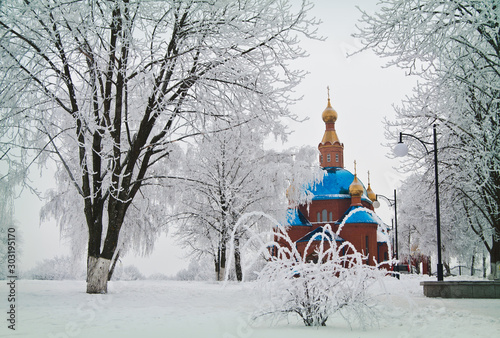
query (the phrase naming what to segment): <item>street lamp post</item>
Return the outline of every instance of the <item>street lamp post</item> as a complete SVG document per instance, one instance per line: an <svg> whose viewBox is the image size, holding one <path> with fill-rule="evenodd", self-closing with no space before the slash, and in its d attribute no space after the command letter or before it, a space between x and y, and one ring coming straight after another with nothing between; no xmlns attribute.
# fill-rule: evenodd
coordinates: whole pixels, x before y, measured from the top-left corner
<svg viewBox="0 0 500 338"><path fill-rule="evenodd" d="M441 236L440 213L439 190L438 172L437 141L436 130L436 126L434 123L433 128L433 142L426 142L413 135L400 132L400 136L399 143L395 146L394 151L395 155L399 157L406 156L408 152L408 148L406 144L403 143L402 138L404 136L412 137L419 141L424 147L427 153L430 154L429 150L428 150L426 145L433 144L434 150L434 160L435 182L436 217L437 233L437 250L438 254L437 273L437 281L443 281L443 268L441 252Z"/></svg>
<svg viewBox="0 0 500 338"><path fill-rule="evenodd" d="M380 197L384 199L389 205L390 207L394 206L394 214L395 212L394 219L395 243L395 256L397 261L398 259L398 245L397 216L397 200L396 189L394 189L394 199L390 199L387 197L383 195L378 194L376 195L376 199L373 205L377 208L381 205L378 201L379 196ZM400 278L399 274L396 275L398 279Z"/></svg>

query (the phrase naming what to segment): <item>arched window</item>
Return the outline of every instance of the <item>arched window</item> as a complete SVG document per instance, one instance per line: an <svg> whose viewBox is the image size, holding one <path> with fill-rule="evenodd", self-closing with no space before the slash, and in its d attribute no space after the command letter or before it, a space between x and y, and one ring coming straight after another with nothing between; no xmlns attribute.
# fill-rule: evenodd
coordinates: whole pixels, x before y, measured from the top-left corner
<svg viewBox="0 0 500 338"><path fill-rule="evenodd" d="M331 160L331 155L329 154L327 154L327 162L330 162Z"/></svg>
<svg viewBox="0 0 500 338"><path fill-rule="evenodd" d="M365 241L366 251L366 255L369 259L369 236L365 236Z"/></svg>
<svg viewBox="0 0 500 338"><path fill-rule="evenodd" d="M329 222L333 222L333 215L331 211L329 214Z"/></svg>
<svg viewBox="0 0 500 338"><path fill-rule="evenodd" d="M324 222L328 222L327 215L327 211L325 208L322 212L322 221Z"/></svg>
<svg viewBox="0 0 500 338"><path fill-rule="evenodd" d="M336 156L335 155L336 159L336 162L339 162L339 154L335 154Z"/></svg>
<svg viewBox="0 0 500 338"><path fill-rule="evenodd" d="M321 222L321 220L320 215L321 217L320 212L318 212L317 215L317 222Z"/></svg>

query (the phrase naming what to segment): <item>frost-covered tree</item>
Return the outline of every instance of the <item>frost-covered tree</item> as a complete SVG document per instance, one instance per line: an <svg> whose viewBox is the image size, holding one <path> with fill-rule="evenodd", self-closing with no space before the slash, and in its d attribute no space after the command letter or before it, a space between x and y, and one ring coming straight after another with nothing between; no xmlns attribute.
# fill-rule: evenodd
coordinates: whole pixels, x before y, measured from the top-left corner
<svg viewBox="0 0 500 338"><path fill-rule="evenodd" d="M208 255L213 259L216 279L220 281L225 278L227 268L232 269L226 265L229 242L236 224L243 214L258 211L268 214L275 218L280 218L287 208L287 201L285 193L290 182L302 180L306 181L319 174L319 167L314 165L318 151L310 148L280 152L264 149L263 143L267 132L256 120L239 127L234 127L219 125L220 132L200 136L196 138L196 147L189 149L186 160L186 167L182 169L182 182L179 186L179 216L181 220L177 233L183 245L196 255ZM239 227L234 234L234 271L237 280L242 281L241 253L240 249L248 238L248 229L258 232L269 228L273 224L267 224L265 219L257 217L250 220L245 227Z"/></svg>
<svg viewBox="0 0 500 338"><path fill-rule="evenodd" d="M431 256L435 252L437 247L435 214L434 173L425 174L421 173L416 173L407 178L402 184L398 198L398 205L399 213L398 218L399 258L413 258L418 260L419 255ZM459 258L463 261L469 261L474 252L482 252L483 245L472 231L466 215L468 209L458 202L449 189L440 193L442 252L444 265L449 273L449 263L452 258Z"/></svg>
<svg viewBox="0 0 500 338"><path fill-rule="evenodd" d="M428 141L432 124L438 124L439 137L438 146L440 177L440 191L451 199L443 204L464 211L458 214L481 241L489 253L493 276L498 277L500 272L500 103L500 34L500 8L498 2L489 0L454 0L450 1L432 0L388 0L381 2L382 8L372 16L363 12L363 24L358 35L365 44L365 48L373 49L378 55L390 58L389 64L407 69L410 74L416 74L422 78L412 96L407 98L397 110L396 120L388 123L388 137L396 141L398 132L403 131ZM420 168L429 178L433 168L433 161L419 145L415 145L404 166L411 171ZM433 191L429 191L429 199Z"/></svg>
<svg viewBox="0 0 500 338"><path fill-rule="evenodd" d="M216 279L213 273L212 261L211 261L210 257L198 257L191 260L187 268L181 270L172 278L176 280L187 281L212 281Z"/></svg>
<svg viewBox="0 0 500 338"><path fill-rule="evenodd" d="M14 187L11 182L8 181L6 175L2 178L0 178L0 223L0 240L3 244L0 248L0 279L5 279L9 275L7 267L8 267L8 239L9 229L15 229L14 219L13 215L14 207L13 203L14 199L13 192ZM17 235L15 232L13 235Z"/></svg>
<svg viewBox="0 0 500 338"><path fill-rule="evenodd" d="M4 244L0 246L0 279L13 274L9 273L10 268L8 262L8 254L10 245L8 243L13 239L15 254L18 258L21 251L21 233L17 231L17 225L14 216L14 200L20 192L20 188L25 187L29 188L29 185L25 184L29 165L24 165L18 161L19 159L10 148L5 148L0 144L0 241ZM17 275L19 267L14 264L14 270ZM0 131L3 127L0 120Z"/></svg>
<svg viewBox="0 0 500 338"><path fill-rule="evenodd" d="M34 267L23 274L23 278L39 280L82 280L85 276L85 270L82 264L76 264L72 257L68 256L57 256L50 259L45 259L42 261L37 263Z"/></svg>
<svg viewBox="0 0 500 338"><path fill-rule="evenodd" d="M113 275L113 280L131 281L134 280L144 280L145 276L141 273L137 267L133 265L123 266L119 265L116 269L116 271Z"/></svg>
<svg viewBox="0 0 500 338"><path fill-rule="evenodd" d="M2 143L14 148L45 150L41 160L51 157L57 164L60 175L65 174L60 188L66 191L70 188L78 193L79 202L71 207L78 207L82 216L76 221L84 223L87 231L75 233L87 247L87 293L102 293L107 291L108 271L122 239L122 229L134 205L139 213L146 212L142 200L146 196L145 185L153 188L162 184L174 159L170 158L176 142L206 131L207 121L218 119L240 123L257 118L270 129L275 129L277 118L290 115L286 108L290 100L287 94L300 80L303 74L290 69L287 61L304 55L298 44L297 34L311 35L314 23L305 16L310 4L304 2L293 11L288 1L267 1L253 0L237 1L173 0L155 1L125 0L27 1L16 0L1 3L0 14L1 120L7 131L0 136ZM150 236L149 229L134 229L136 236ZM58 215L59 219L71 224L74 219Z"/></svg>

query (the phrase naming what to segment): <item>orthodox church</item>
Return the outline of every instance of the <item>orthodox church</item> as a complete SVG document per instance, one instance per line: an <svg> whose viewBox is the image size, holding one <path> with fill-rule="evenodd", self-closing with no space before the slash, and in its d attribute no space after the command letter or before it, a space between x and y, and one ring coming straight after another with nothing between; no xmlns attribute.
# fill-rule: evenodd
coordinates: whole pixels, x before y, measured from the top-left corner
<svg viewBox="0 0 500 338"><path fill-rule="evenodd" d="M344 168L344 145L340 142L335 129L335 123L339 114L332 108L329 96L326 109L322 112L322 118L325 123L325 131L322 139L318 146L320 167L326 172L321 183L312 183L305 187L306 191L312 198L310 203L297 205L291 202L287 214L286 224L288 235L302 256L308 243L312 237L316 241L322 240L320 236L314 236L318 233L323 231L323 226L329 223L333 231L337 232L339 225L345 220L344 225L335 240L339 242L348 241L360 252L368 257L366 263L372 265L388 260L388 252L387 237L381 230L380 226L372 213L374 209L373 203L376 199L376 194L372 191L369 181L367 189L357 177L356 168L354 174ZM307 254L307 260L314 260L314 253L312 249ZM351 214L345 221L348 214L355 209L361 209ZM286 245L284 242L279 245Z"/></svg>

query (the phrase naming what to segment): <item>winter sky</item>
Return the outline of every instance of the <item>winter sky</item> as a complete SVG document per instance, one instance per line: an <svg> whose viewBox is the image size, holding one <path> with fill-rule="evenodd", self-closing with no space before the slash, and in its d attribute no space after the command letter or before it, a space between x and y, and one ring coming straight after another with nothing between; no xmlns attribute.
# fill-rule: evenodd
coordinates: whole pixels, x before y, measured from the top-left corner
<svg viewBox="0 0 500 338"><path fill-rule="evenodd" d="M291 108L293 112L302 118L310 118L302 123L290 123L290 130L295 130L286 144L271 145L280 148L298 147L304 145L318 146L324 131L324 124L320 117L327 103L327 89L329 85L332 105L338 113L336 128L340 140L344 145L344 162L346 169L353 171L353 160L357 161L358 176L365 185L367 184L367 171L370 171L372 188L376 193L391 197L394 189L398 187L402 177L392 168L398 165L398 161L386 157L389 149L381 145L385 142L383 118L393 119L394 113L393 105L398 105L405 95L409 95L416 80L406 76L403 70L395 68L383 68L388 60L382 60L370 52L364 52L347 58L346 54L357 50L362 46L352 35L355 31L355 26L361 15L356 5L370 13L376 10L376 0L313 0L315 6L309 14L323 21L318 30L318 35L325 37L326 41L303 41L302 46L311 55L306 59L302 59L296 62L297 66L310 73L296 91L297 96L303 96L302 101ZM21 246L21 264L23 270L31 269L38 261L60 255L69 254L69 246L59 238L59 231L54 221L39 223L39 210L43 202L25 191L16 204L16 216L23 239ZM139 266L144 275L159 272L171 275L188 265L188 261L183 250L175 245L175 241L169 236L164 236L157 241L155 252L148 258L124 257L123 264L133 264ZM387 224L391 223L392 211L383 202L381 208L376 211ZM43 182L39 182L38 187L41 192L51 186L49 177L43 176ZM39 174L34 174L32 178L35 182L39 180Z"/></svg>

